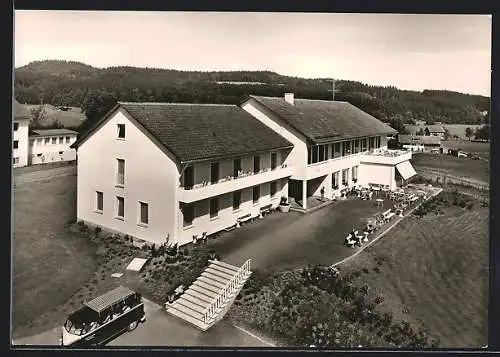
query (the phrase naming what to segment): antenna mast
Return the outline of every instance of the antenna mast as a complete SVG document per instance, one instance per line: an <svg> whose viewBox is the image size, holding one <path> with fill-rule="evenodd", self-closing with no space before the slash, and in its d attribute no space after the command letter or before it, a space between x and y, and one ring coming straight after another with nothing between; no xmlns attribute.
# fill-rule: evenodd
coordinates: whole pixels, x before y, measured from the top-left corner
<svg viewBox="0 0 500 357"><path fill-rule="evenodd" d="M336 85L335 87L336 81L335 79L332 79L332 89L328 91L331 91L332 93L332 101L335 101L335 93L339 90L336 90Z"/></svg>

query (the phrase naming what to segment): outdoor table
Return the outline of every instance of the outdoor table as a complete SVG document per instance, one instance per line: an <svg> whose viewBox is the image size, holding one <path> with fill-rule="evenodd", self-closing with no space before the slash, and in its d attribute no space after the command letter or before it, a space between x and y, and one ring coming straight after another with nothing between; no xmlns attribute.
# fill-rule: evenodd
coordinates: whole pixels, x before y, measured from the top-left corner
<svg viewBox="0 0 500 357"><path fill-rule="evenodd" d="M378 194L379 196L381 190L380 187L373 187L372 189L378 197Z"/></svg>
<svg viewBox="0 0 500 357"><path fill-rule="evenodd" d="M379 198L380 199L376 199L376 203L379 208L379 206L383 207L383 204L384 200Z"/></svg>

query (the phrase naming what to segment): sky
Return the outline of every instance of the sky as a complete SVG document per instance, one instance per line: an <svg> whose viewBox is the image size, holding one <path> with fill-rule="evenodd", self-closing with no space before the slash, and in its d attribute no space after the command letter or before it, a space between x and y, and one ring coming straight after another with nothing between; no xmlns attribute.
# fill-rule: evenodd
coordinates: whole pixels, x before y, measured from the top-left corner
<svg viewBox="0 0 500 357"><path fill-rule="evenodd" d="M269 70L285 75L309 78L334 78L413 90L440 89L490 96L491 72L491 15L450 15L290 13L200 12L130 12L108 11L36 11L16 10L14 18L14 61L16 68L37 60L56 59L79 61L96 67L129 66L203 71L222 70Z"/></svg>

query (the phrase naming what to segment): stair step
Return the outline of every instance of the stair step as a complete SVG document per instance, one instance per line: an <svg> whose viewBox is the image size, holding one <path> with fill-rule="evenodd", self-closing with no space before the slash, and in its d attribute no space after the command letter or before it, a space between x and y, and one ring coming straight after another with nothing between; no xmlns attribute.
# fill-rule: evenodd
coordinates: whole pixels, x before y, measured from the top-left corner
<svg viewBox="0 0 500 357"><path fill-rule="evenodd" d="M227 284L230 280L232 278L224 278L218 275L205 271L200 275L205 277L223 284Z"/></svg>
<svg viewBox="0 0 500 357"><path fill-rule="evenodd" d="M175 309L184 313L188 315L201 321L203 320L203 314L185 306L186 305L179 304L178 300L172 304L169 308L169 310L171 309Z"/></svg>
<svg viewBox="0 0 500 357"><path fill-rule="evenodd" d="M227 263L221 262L223 261L215 260L214 260L209 261L213 264L218 265L227 269L232 270L235 272L237 272L240 268L241 267L234 266Z"/></svg>
<svg viewBox="0 0 500 357"><path fill-rule="evenodd" d="M207 305L211 303L213 299L213 297L208 296L203 293L198 292L197 290L189 289L186 291L185 291L184 295L192 297L197 299L203 302L204 305Z"/></svg>
<svg viewBox="0 0 500 357"><path fill-rule="evenodd" d="M212 292L217 295L222 289L206 283L197 279L193 284L193 285L202 287Z"/></svg>
<svg viewBox="0 0 500 357"><path fill-rule="evenodd" d="M205 312L206 308L190 301L183 296L185 295L183 295L175 302L178 304L180 304L189 308L194 311L198 312L201 314L203 314Z"/></svg>
<svg viewBox="0 0 500 357"><path fill-rule="evenodd" d="M218 265L212 264L206 269L211 269L222 272L226 274L231 276L231 277L235 275L236 272L232 270L228 269Z"/></svg>
<svg viewBox="0 0 500 357"><path fill-rule="evenodd" d="M210 326L209 324L205 324L202 320L199 320L178 310L172 308L167 310L168 313L177 317L201 329L202 330L206 330Z"/></svg>
<svg viewBox="0 0 500 357"><path fill-rule="evenodd" d="M224 284L210 278L203 276L199 276L201 277L198 277L197 281L201 281L218 288L221 289L225 288L226 284L224 282Z"/></svg>
<svg viewBox="0 0 500 357"><path fill-rule="evenodd" d="M185 299L204 308L205 308L211 304L212 299L209 299L206 297L205 296L206 300L200 299L199 297L195 296L192 294L190 294L194 292L193 290L189 295L186 290L186 292L181 296ZM201 295L203 294L199 294L197 295Z"/></svg>
<svg viewBox="0 0 500 357"><path fill-rule="evenodd" d="M224 279L229 280L233 277L234 274L230 274L213 268L209 266L205 271L207 273L218 276Z"/></svg>
<svg viewBox="0 0 500 357"><path fill-rule="evenodd" d="M201 286L195 285L194 286L194 282L187 291L191 290L195 291L203 295L207 296L208 299L213 299L217 297L218 295L218 294L212 291L208 290Z"/></svg>

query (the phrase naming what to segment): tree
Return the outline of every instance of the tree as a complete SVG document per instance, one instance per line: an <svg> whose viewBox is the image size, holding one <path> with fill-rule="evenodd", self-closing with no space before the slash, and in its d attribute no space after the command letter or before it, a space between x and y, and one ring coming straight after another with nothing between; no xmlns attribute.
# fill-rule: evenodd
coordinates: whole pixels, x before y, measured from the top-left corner
<svg viewBox="0 0 500 357"><path fill-rule="evenodd" d="M490 138L490 126L488 125L483 125L483 126L477 129L474 136L478 139L483 140L489 140Z"/></svg>
<svg viewBox="0 0 500 357"><path fill-rule="evenodd" d="M426 126L425 131L425 136L430 136L430 132L428 128Z"/></svg>
<svg viewBox="0 0 500 357"><path fill-rule="evenodd" d="M448 129L445 128L444 131L444 139L445 141L450 139L451 135Z"/></svg>
<svg viewBox="0 0 500 357"><path fill-rule="evenodd" d="M89 128L100 119L115 106L117 102L113 95L109 93L105 92L90 92L82 106L82 108L86 115L87 119L81 126L79 130L81 132L85 131Z"/></svg>
<svg viewBox="0 0 500 357"><path fill-rule="evenodd" d="M42 125L43 120L44 122L46 112L43 104L40 105L32 109L31 112L32 117L31 120L31 125L30 125L32 129L37 129L41 127Z"/></svg>
<svg viewBox="0 0 500 357"><path fill-rule="evenodd" d="M468 126L465 130L465 135L470 141L471 139L471 138L473 135L473 130L469 127Z"/></svg>
<svg viewBox="0 0 500 357"><path fill-rule="evenodd" d="M424 135L424 131L423 128L420 128L416 133L416 135L422 136Z"/></svg>

